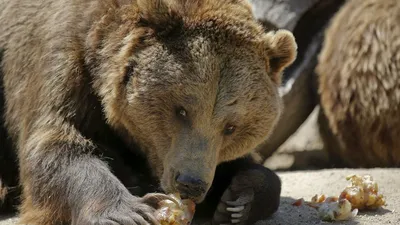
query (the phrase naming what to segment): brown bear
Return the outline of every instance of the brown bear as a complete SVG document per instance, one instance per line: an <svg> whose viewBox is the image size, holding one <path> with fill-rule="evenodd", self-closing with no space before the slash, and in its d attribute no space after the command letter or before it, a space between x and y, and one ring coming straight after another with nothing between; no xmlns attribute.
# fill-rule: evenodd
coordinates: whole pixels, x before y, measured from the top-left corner
<svg viewBox="0 0 400 225"><path fill-rule="evenodd" d="M285 110L281 116L273 133L265 143L259 147L264 159L268 157L293 134L308 117L316 105L320 104L319 125L324 144L330 155L331 162L317 167L400 167L400 143L398 138L400 130L399 109L399 58L398 54L400 31L398 23L399 13L399 1L358 1L320 0L297 20L293 32L299 46L297 60L286 70L285 75L289 78L282 92ZM298 4L298 0L291 0L281 3L285 5ZM321 53L320 58L316 57Z"/></svg>
<svg viewBox="0 0 400 225"><path fill-rule="evenodd" d="M321 110L320 119L321 134L325 142L325 146L335 161L342 162L344 166L357 167L377 167L400 166L400 22L400 2L396 0L351 0L346 2L340 10L333 18L325 34L324 44L319 57L318 65L316 70L319 76L319 89Z"/></svg>
<svg viewBox="0 0 400 225"><path fill-rule="evenodd" d="M10 147L1 147L2 156L15 149L18 155L19 177L22 190L21 223L42 225L66 223L75 225L90 224L158 224L153 215L159 201L166 198L166 194L179 192L183 197L193 199L198 205L198 214L213 216L213 224L251 224L274 213L278 209L281 184L277 174L252 161L248 154L271 133L282 110L282 106L278 91L282 71L295 60L297 47L292 34L284 30L266 32L253 17L251 8L245 0L77 0L73 1L51 0L15 0L0 2L0 48L4 50L1 65L3 87L1 107L4 112L4 125ZM0 172L0 178L10 173L11 169Z"/></svg>

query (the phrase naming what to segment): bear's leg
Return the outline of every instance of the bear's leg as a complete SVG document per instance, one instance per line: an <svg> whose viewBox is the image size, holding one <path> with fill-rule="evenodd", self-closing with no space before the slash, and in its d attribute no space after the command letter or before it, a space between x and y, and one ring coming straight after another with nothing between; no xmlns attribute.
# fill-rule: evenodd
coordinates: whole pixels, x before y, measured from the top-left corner
<svg viewBox="0 0 400 225"><path fill-rule="evenodd" d="M131 195L121 182L110 171L107 164L94 154L100 149L81 135L74 127L67 124L60 126L49 126L38 128L22 143L19 155L20 159L21 179L23 187L23 202L21 210L23 224L58 224L62 221L69 222L74 225L107 224L131 225L136 224L156 224L153 214L155 205L158 200L167 199L167 195L157 194L150 194L141 198Z"/></svg>
<svg viewBox="0 0 400 225"><path fill-rule="evenodd" d="M159 182L154 176L152 172L147 163L147 159L141 155L131 154L131 152L123 152L115 150L107 151L107 153L103 156L107 157L107 162L112 172L123 184L129 191L133 195L141 197L149 193L158 192L163 192L159 184ZM112 149L116 149L113 146Z"/></svg>
<svg viewBox="0 0 400 225"><path fill-rule="evenodd" d="M281 182L278 176L272 171L253 161L251 157L247 157L221 165L217 172L214 184L214 191L209 197L219 202L214 201L217 206L214 213L212 224L253 224L258 221L268 218L272 214L277 211L280 203Z"/></svg>

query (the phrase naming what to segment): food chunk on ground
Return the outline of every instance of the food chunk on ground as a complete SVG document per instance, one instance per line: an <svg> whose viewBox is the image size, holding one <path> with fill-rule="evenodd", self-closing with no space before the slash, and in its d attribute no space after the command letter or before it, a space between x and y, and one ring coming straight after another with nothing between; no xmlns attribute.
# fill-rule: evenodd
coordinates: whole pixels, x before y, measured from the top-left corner
<svg viewBox="0 0 400 225"><path fill-rule="evenodd" d="M173 200L164 200L160 202L160 208L157 210L155 215L157 220L159 221L161 225L190 225L194 215L195 211L195 203L189 199L182 200L178 194L171 194L170 196Z"/></svg>
<svg viewBox="0 0 400 225"><path fill-rule="evenodd" d="M378 193L378 184L373 179L370 175L361 176L355 175L350 175L346 179L351 181L351 186L346 187L342 192L339 197L339 199L346 199L351 202L353 208L361 209L376 209L385 205L386 203L383 195Z"/></svg>
<svg viewBox="0 0 400 225"><path fill-rule="evenodd" d="M378 185L370 175L358 176L360 175L352 175L345 178L352 183L348 186L340 193L339 197L333 196L327 198L324 194L320 196L316 195L308 202L304 201L304 199L300 199L293 203L294 206L299 206L305 204L318 210L320 218L325 221L337 221L348 220L356 216L359 210L368 209L376 209L385 205L385 200L383 195L378 193Z"/></svg>

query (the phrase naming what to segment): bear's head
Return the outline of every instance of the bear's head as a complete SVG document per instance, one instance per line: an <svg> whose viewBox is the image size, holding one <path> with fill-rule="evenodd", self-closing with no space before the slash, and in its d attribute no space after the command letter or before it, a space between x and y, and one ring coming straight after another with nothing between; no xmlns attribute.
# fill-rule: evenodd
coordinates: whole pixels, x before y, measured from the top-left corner
<svg viewBox="0 0 400 225"><path fill-rule="evenodd" d="M266 139L276 123L282 109L281 100L277 90L280 83L281 72L295 60L297 47L293 36L290 32L282 30L266 33L253 17L251 9L246 0L119 0L96 25L90 32L88 41L90 56L87 63L94 65L92 69L99 79L95 81L95 88L102 99L105 113L109 123L118 131L125 131L126 136L139 145L148 157L150 165L159 179L164 190L169 193L178 191L183 195L201 202L212 182L217 164L244 156Z"/></svg>

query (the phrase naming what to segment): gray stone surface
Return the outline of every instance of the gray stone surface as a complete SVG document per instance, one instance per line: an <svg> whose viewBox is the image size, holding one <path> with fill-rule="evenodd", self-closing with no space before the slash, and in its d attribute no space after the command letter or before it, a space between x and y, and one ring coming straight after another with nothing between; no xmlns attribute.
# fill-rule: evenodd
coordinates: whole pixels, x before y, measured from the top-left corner
<svg viewBox="0 0 400 225"><path fill-rule="evenodd" d="M284 28L289 30L293 30L297 22L304 12L319 0L249 0L253 8L254 14L256 18L262 21L267 21L271 22L275 25L280 28Z"/></svg>
<svg viewBox="0 0 400 225"><path fill-rule="evenodd" d="M318 217L316 210L306 206L296 207L291 205L296 199L301 198L309 201L315 194L338 195L349 184L345 179L346 175L355 174L362 175L367 174L371 175L378 183L381 192L386 198L387 206L376 211L362 212L353 220L337 223L339 222L332 223L336 225L340 224L347 225L394 225L400 224L400 169L372 169L368 170L364 169L329 169L331 170L288 172L283 172L279 173L283 183L282 200L279 210L270 220L257 223L257 225L265 224L266 225L298 225L329 224L331 223L321 221Z"/></svg>

